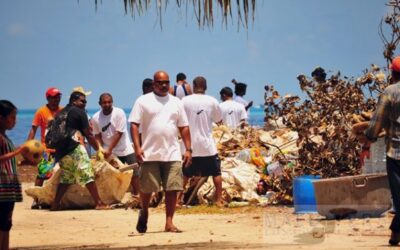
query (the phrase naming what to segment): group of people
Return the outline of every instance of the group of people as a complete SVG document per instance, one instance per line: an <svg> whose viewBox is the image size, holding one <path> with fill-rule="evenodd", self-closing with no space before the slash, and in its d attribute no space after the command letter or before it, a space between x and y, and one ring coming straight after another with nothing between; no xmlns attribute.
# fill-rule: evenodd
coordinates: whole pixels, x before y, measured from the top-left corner
<svg viewBox="0 0 400 250"><path fill-rule="evenodd" d="M41 141L44 145L49 122L58 116L65 115L67 131L74 131L61 147L46 150L42 160L53 163L58 162L61 170L60 180L53 203L48 207L52 210L59 210L62 198L70 185L77 183L86 187L93 198L97 209L109 209L110 207L101 200L96 186L93 167L90 161L90 155L87 144L107 158L112 154L128 165L136 162L140 164L140 168L134 171L131 183L133 195L140 193L141 206L136 228L138 232L143 233L147 231L150 198L153 193L165 192L166 215L165 232L182 232L172 222L178 200L178 193L182 192L189 178L196 176L212 176L216 189L215 205L223 207L222 194L222 184L220 164L215 143L212 137L212 124L224 124L232 128L244 125L247 118L247 110L253 105L242 99L246 92L246 85L242 83L235 83L235 91L238 101L234 101L233 92L230 87L224 87L220 92L222 104L213 97L206 94L207 82L201 75L193 80L193 88L187 83L185 74L181 73L177 75L175 86L170 86L170 78L166 71L157 71L152 79L146 78L142 85L143 95L136 100L128 119L121 108L113 106L113 96L109 93L101 94L98 102L101 108L91 119L86 112L86 97L90 94L81 87L74 88L65 107L60 106L62 94L60 90L53 87L48 89L45 94L47 103L36 111L27 139L34 139L39 127ZM21 186L18 180L15 155L29 151L24 145L16 148L6 134L6 130L12 129L16 123L17 107L8 100L0 100L0 248L7 249L10 229L12 225L12 215L15 203L22 200ZM41 186L52 174L38 174L35 182L35 186ZM40 204L34 200L31 209L46 208L46 204ZM128 122L130 127L128 132Z"/></svg>
<svg viewBox="0 0 400 250"><path fill-rule="evenodd" d="M123 110L113 106L113 99L111 93L103 93L98 100L101 110L94 115L90 122L85 111L86 97L89 93L80 88L75 88L70 96L68 105L64 108L59 105L62 94L57 88L51 88L46 91L47 104L36 111L28 139L34 138L38 127L41 127L41 139L43 143L48 122L61 112L68 112L67 126L79 134L69 141L61 148L57 148L51 153L60 164L62 172L56 196L51 208L57 210L63 195L71 183L78 183L87 187L95 201L97 209L109 209L108 205L104 204L98 194L94 179L94 175L87 151L82 141L84 137L95 150L102 151L106 158L113 153L123 162L129 164L137 161L140 165L140 171L135 172L132 179L133 193L140 193L141 207L136 227L137 232L146 233L151 194L163 190L165 194L166 212L165 232L182 232L172 222L178 198L178 192L182 191L187 180L193 176L212 176L216 189L215 205L223 205L221 197L222 185L220 163L214 141L211 134L213 123L237 127L247 119L247 110L253 104L242 99L247 89L245 84L235 82L235 99L230 87L223 87L220 92L222 103L218 103L215 98L206 94L207 80L201 76L194 78L192 88L186 81L186 76L182 73L177 74L177 84L171 88L169 74L164 71L157 71L152 79L144 79L143 84L143 95L137 99L127 120ZM369 150L370 143L376 140L382 129L386 130L388 177L395 210L395 215L390 227L392 233L388 244L397 245L400 241L400 217L398 211L400 204L399 190L400 186L400 110L400 57L396 57L391 64L391 83L380 96L377 109L365 134L368 140L362 149ZM6 134L6 130L10 130L16 125L17 107L8 100L0 100L0 249L8 249L10 229L12 225L12 215L15 203L22 200L21 186L18 180L15 155L28 151L23 145L16 148ZM45 177L39 175L34 184L42 185ZM127 121L130 125L130 135L133 142L133 148L129 138ZM184 149L178 144L180 136ZM312 77L318 77L317 72ZM322 78L326 76L323 71Z"/></svg>

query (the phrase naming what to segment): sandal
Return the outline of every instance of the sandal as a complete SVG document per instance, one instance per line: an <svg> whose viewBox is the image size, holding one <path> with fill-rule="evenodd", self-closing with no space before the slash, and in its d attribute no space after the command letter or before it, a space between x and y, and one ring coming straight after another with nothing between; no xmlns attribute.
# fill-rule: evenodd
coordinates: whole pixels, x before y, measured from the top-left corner
<svg viewBox="0 0 400 250"><path fill-rule="evenodd" d="M144 211L141 209L140 208L138 215L138 219L136 227L136 230L140 233L146 233L147 229L148 214L146 217Z"/></svg>
<svg viewBox="0 0 400 250"><path fill-rule="evenodd" d="M184 232L176 227L171 227L173 228L169 228L167 229L166 227L165 232L176 233L180 233Z"/></svg>

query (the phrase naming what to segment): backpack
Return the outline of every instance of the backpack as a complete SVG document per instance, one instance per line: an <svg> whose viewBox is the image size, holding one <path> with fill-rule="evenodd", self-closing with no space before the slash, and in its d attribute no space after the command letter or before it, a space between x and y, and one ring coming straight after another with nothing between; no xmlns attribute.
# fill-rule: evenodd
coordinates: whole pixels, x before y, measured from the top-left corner
<svg viewBox="0 0 400 250"><path fill-rule="evenodd" d="M45 136L45 143L48 148L57 149L61 148L64 146L66 146L69 141L72 140L72 136L74 132L74 130L67 127L67 120L70 109L70 107L67 107L63 109L57 114L56 115L53 120L49 121L47 128L47 132Z"/></svg>

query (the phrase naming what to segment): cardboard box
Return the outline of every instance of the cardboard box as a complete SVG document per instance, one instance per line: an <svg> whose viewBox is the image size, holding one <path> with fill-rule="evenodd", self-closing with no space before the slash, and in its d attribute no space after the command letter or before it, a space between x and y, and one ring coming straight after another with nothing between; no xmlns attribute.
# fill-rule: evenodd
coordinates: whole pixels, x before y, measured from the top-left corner
<svg viewBox="0 0 400 250"><path fill-rule="evenodd" d="M388 180L386 174L367 174L365 175L351 176L317 180L313 181L313 182L318 213L329 219L339 219L349 217L375 217L380 215L391 208L391 195Z"/></svg>

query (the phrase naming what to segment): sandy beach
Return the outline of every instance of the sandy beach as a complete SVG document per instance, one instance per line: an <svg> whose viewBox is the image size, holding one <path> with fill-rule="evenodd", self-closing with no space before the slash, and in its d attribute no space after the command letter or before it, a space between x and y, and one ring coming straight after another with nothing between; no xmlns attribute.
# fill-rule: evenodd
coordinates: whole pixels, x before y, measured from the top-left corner
<svg viewBox="0 0 400 250"><path fill-rule="evenodd" d="M357 248L374 249L386 249L390 231L388 229L392 214L385 213L381 218L350 219L344 220L327 220L316 214L297 215L293 213L293 207L276 206L258 207L224 208L220 209L203 207L182 208L177 211L175 218L175 223L184 233L163 233L165 217L163 208L151 209L147 234L140 234L136 232L135 228L138 211L130 209L126 210L122 208L106 211L86 210L73 210L52 212L47 210L30 210L32 199L24 194L24 202L17 203L14 213L14 225L11 233L10 248L15 249L160 249L174 249L178 248L193 249L207 249L211 248L226 249L294 249L353 249ZM24 189L33 185L32 182L25 182L33 177L27 173L33 169L25 168L20 170Z"/></svg>

